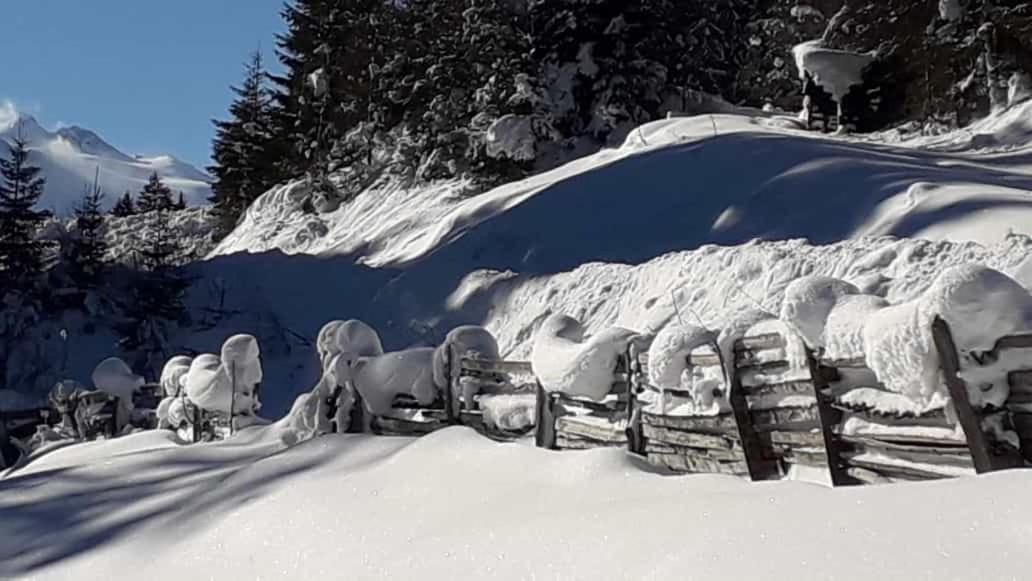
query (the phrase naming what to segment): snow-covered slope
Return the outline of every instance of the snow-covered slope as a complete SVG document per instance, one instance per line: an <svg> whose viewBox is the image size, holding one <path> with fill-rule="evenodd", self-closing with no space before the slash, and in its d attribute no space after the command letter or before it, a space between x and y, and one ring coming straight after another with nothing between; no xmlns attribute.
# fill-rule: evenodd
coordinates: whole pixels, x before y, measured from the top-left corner
<svg viewBox="0 0 1032 581"><path fill-rule="evenodd" d="M143 571L147 580L216 579L744 579L1021 579L1027 577L1028 520L1024 505L1032 474L1016 471L949 481L835 489L799 482L751 483L725 476L662 477L641 470L618 450L560 454L516 444L496 444L464 428L453 428L418 439L331 435L282 452L273 427L252 429L225 443L181 446L170 433L154 432L56 450L0 484L0 577L42 579L137 579Z"/></svg>
<svg viewBox="0 0 1032 581"><path fill-rule="evenodd" d="M39 207L49 209L62 216L68 215L81 198L85 186L92 183L98 169L100 184L106 194L105 205L110 206L126 191L138 193L155 171L174 192L182 192L189 205L205 204L211 194L210 177L194 167L170 156L144 157L132 157L113 147L92 131L78 127L66 127L53 132L46 130L32 116L10 112L6 114L0 113L0 142L7 143L21 131L22 136L30 143L32 164L42 168L47 184ZM0 155L8 155L4 145L0 150Z"/></svg>
<svg viewBox="0 0 1032 581"><path fill-rule="evenodd" d="M459 182L412 190L390 187L369 191L334 213L318 215L303 211L304 187L298 183L270 191L253 206L242 223L198 268L202 278L224 280L228 310L260 314L290 329L285 335L314 338L322 324L332 319L361 318L379 330L389 350L439 342L457 324L488 326L506 357L527 359L536 327L552 312L582 320L589 335L613 324L639 331L656 331L678 311L687 324L719 328L735 312L760 307L777 313L786 285L802 275L819 274L842 278L896 303L919 295L945 265L981 262L1032 285L1032 239L1032 151L1017 138L1032 119L1032 106L1024 106L954 134L910 139L898 132L859 138L830 138L798 130L792 120L754 113L660 120L632 133L626 145L472 198L461 198ZM285 412L293 396L316 382L315 358L294 353L289 366L268 365L267 411ZM227 322L260 337L257 325L242 317Z"/></svg>

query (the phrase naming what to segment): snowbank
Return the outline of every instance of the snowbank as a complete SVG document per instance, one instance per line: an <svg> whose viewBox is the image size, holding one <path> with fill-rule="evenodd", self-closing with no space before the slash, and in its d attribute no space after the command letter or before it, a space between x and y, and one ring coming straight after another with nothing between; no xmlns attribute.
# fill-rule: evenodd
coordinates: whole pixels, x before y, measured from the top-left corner
<svg viewBox="0 0 1032 581"><path fill-rule="evenodd" d="M800 482L747 483L733 477L706 475L661 478L638 469L620 449L568 454L492 442L467 429L454 427L420 439L333 435L284 452L268 431L240 433L234 441L179 447L173 435L153 432L56 450L0 484L0 578L134 580L143 570L152 581L181 580L203 574L216 579L339 578L343 566L352 579L410 578L414 570L429 579L673 579L691 577L716 580L755 578L758 565L791 579L1021 579L1027 575L1028 519L1022 507L1032 480L1028 470L916 484L831 489ZM749 551L728 550L731 542Z"/></svg>
<svg viewBox="0 0 1032 581"><path fill-rule="evenodd" d="M545 390L551 392L562 392L570 396L583 397L598 401L602 400L611 390L618 357L625 353L631 341L642 341L641 336L637 332L617 327L609 328L587 338L583 327L576 319L560 314L550 315L543 323L535 335L531 362L534 373Z"/></svg>

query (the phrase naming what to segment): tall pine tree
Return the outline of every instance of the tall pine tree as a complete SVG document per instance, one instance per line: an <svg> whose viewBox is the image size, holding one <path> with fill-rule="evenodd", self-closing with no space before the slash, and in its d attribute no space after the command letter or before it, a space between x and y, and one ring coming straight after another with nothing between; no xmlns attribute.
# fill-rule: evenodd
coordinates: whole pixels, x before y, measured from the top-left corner
<svg viewBox="0 0 1032 581"><path fill-rule="evenodd" d="M230 231L246 208L259 196L277 183L280 177L277 167L278 150L275 143L272 96L266 86L266 75L260 51L256 51L246 66L244 80L241 86L232 88L237 97L228 109L231 117L228 121L214 121L216 133L213 145L213 158L216 163L208 169L216 179L211 200L214 204L220 232L223 236Z"/></svg>
<svg viewBox="0 0 1032 581"><path fill-rule="evenodd" d="M107 245L105 234L105 217L101 208L104 195L99 185L99 169L93 184L85 187L82 199L75 211L76 236L72 240L68 255L70 260L69 273L76 286L81 289L89 289L96 288L100 282L105 264Z"/></svg>
<svg viewBox="0 0 1032 581"><path fill-rule="evenodd" d="M9 158L0 160L0 293L13 289L29 290L35 280L42 274L44 245L36 239L37 232L49 213L34 210L44 191L45 179L40 176L41 169L30 164L28 142L23 138L20 131L8 146Z"/></svg>

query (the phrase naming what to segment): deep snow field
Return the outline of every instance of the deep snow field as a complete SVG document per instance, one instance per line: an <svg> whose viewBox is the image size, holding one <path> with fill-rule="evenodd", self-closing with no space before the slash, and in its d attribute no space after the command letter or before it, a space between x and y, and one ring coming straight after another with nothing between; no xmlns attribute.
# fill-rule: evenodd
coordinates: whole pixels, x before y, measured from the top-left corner
<svg viewBox="0 0 1032 581"><path fill-rule="evenodd" d="M789 118L750 114L660 120L633 132L624 146L465 200L457 183L415 190L386 186L329 215L304 213L304 190L297 183L272 190L256 203L234 233L197 266L191 306L210 307L217 299L224 316L207 332L175 339L183 347L213 352L228 335L252 332L262 345L264 414L275 419L317 381L314 340L321 325L333 319L359 318L377 328L388 350L439 343L457 324L483 324L497 336L504 357L528 359L535 330L550 313L581 319L590 334L613 324L653 333L675 317L716 330L745 309L779 310L787 285L802 275L821 274L843 279L894 304L915 298L948 266L973 262L996 268L1032 289L1032 105L1026 104L952 134L921 137L898 131L852 138L801 132ZM419 439L336 436L286 448L282 424L246 429L227 442L184 446L170 433L155 432L57 449L0 481L0 578L91 579L413 578L572 578L1027 579L1032 523L1023 507L1032 474L1013 472L936 482L842 489L791 481L754 484L719 476L664 477L645 471L619 450L560 453L489 441L462 427Z"/></svg>

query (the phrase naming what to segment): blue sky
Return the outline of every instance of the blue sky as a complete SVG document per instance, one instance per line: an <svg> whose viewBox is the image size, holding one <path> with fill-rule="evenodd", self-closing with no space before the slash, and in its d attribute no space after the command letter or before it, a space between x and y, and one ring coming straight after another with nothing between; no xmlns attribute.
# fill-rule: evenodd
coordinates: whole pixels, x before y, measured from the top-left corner
<svg viewBox="0 0 1032 581"><path fill-rule="evenodd" d="M283 29L279 13L284 0L27 0L5 3L0 16L0 103L11 100L20 111L33 114L46 128L76 124L94 130L113 145L130 154L168 153L201 167L210 164L211 118L224 118L232 95L228 86L239 83L247 55L260 45L273 66L274 34Z"/></svg>

